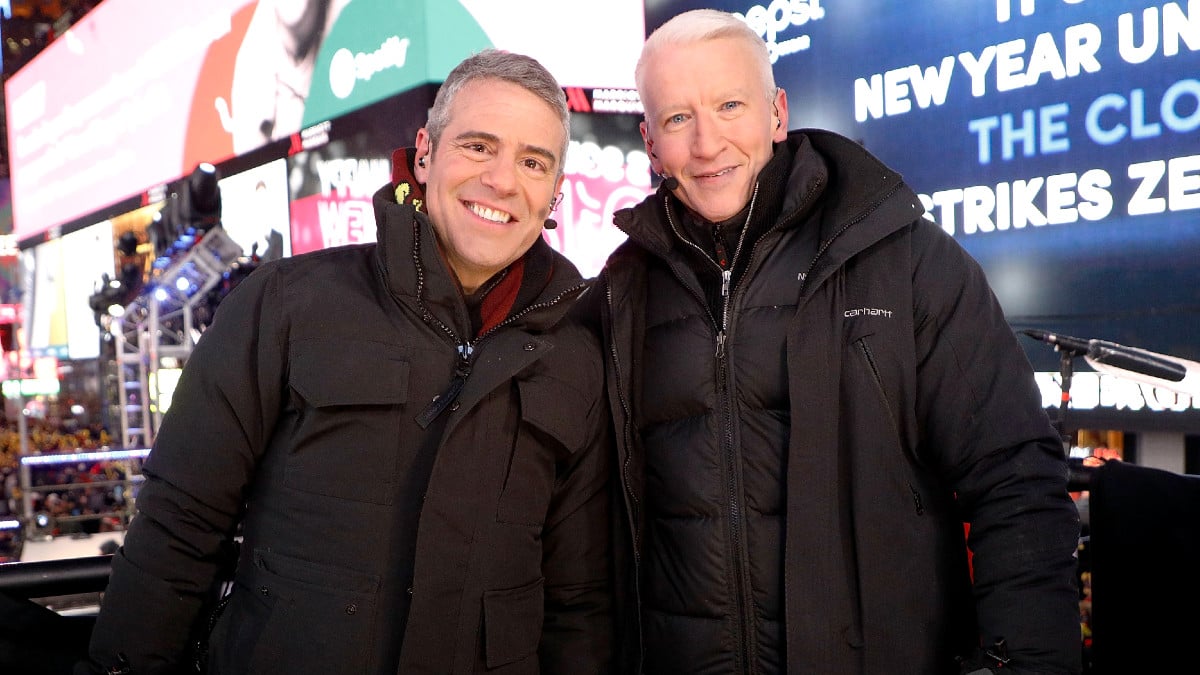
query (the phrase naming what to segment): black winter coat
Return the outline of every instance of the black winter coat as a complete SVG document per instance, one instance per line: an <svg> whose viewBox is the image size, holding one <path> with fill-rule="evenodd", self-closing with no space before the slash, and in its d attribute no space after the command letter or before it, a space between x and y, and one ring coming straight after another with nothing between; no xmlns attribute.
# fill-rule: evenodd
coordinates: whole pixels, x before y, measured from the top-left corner
<svg viewBox="0 0 1200 675"><path fill-rule="evenodd" d="M219 553L244 515L244 536L233 592L211 631L209 673L580 673L605 671L611 651L607 419L598 339L567 318L568 308L585 286L573 265L537 240L542 256L553 256L554 276L536 301L472 343L468 375L458 397L432 421L417 419L455 377L462 337L472 335L465 303L438 253L427 217L395 202L390 185L375 195L379 244L337 248L266 264L242 281L226 299L190 358L147 463L137 516L115 561L90 651L105 666L124 653L137 674L175 671L214 577ZM415 548L397 533L416 526ZM411 569L411 584L398 570Z"/></svg>
<svg viewBox="0 0 1200 675"><path fill-rule="evenodd" d="M783 148L791 167L776 221L749 250L748 267L730 291L728 323L709 309L689 251L666 214L665 190L615 217L630 239L612 255L601 277L609 366L609 395L616 425L629 554L621 583L633 604L623 631L627 669L656 673L768 673L785 666L788 673L956 673L959 661L1003 639L1011 673L1072 673L1081 668L1074 562L1079 518L1066 490L1066 463L1061 444L1045 416L1029 365L976 263L937 225L923 218L920 203L900 177L848 139L824 131L792 133ZM969 523L974 579L967 561L963 522Z"/></svg>

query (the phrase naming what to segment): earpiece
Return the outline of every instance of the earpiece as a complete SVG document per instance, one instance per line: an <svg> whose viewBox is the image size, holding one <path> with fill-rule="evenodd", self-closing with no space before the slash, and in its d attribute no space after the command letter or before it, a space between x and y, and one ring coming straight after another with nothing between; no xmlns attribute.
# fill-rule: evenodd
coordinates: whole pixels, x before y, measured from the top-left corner
<svg viewBox="0 0 1200 675"><path fill-rule="evenodd" d="M425 157L421 157L417 162L418 166L422 168L426 168L426 162Z"/></svg>

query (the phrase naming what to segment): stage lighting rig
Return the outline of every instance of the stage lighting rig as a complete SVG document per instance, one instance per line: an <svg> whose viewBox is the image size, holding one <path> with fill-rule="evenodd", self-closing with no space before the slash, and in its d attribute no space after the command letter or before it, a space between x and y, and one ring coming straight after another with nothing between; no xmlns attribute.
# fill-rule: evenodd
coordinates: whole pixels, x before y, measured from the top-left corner
<svg viewBox="0 0 1200 675"><path fill-rule="evenodd" d="M219 224L221 219L221 198L219 184L219 172L212 164L201 163L186 177L178 182L170 189L166 204L148 227L156 256L160 258L169 257L181 247L186 248L196 238Z"/></svg>

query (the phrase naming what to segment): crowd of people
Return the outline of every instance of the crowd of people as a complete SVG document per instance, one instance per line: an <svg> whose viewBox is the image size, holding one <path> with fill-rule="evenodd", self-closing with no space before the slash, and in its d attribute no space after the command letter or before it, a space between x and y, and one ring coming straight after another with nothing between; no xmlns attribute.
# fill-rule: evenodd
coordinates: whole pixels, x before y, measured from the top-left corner
<svg viewBox="0 0 1200 675"><path fill-rule="evenodd" d="M32 531L51 536L102 532L123 529L128 521L127 505L130 497L128 479L138 472L137 460L108 461L104 460L41 464L29 467L30 501L30 517L36 518ZM6 422L0 429L0 521L20 524L0 530L0 563L19 560L25 530L25 509L19 468L22 451L20 432L14 422ZM64 429L39 420L29 420L25 445L27 454L41 456L93 452L110 448L111 439L105 429L99 426L72 430Z"/></svg>

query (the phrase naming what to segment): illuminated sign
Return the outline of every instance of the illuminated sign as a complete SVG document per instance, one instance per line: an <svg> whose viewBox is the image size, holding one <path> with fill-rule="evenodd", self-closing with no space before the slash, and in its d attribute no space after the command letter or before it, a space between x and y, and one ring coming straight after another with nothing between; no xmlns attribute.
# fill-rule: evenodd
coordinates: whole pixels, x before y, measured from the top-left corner
<svg viewBox="0 0 1200 675"><path fill-rule="evenodd" d="M931 219L952 235L982 267L1013 329L1038 329L1105 340L1192 360L1200 360L1200 81L1200 0L991 0L924 2L880 2L876 0L674 0L647 4L647 28L651 30L682 10L704 5L742 14L773 52L775 82L787 93L789 128L830 129L858 143L899 174L917 194ZM1028 343L1025 349L1036 370L1054 370L1055 353ZM782 53L781 44L805 47Z"/></svg>
<svg viewBox="0 0 1200 675"><path fill-rule="evenodd" d="M1179 411L1200 410L1200 400L1177 392L1128 379L1092 372L1077 372L1072 375L1070 391L1070 409L1089 410L1100 408L1134 411ZM1058 408L1062 395L1060 374L1051 372L1039 372L1034 375L1043 399L1043 407Z"/></svg>
<svg viewBox="0 0 1200 675"><path fill-rule="evenodd" d="M2 385L3 396L8 399L14 399L20 397L43 396L57 395L60 391L60 383L58 379L44 379L5 380Z"/></svg>
<svg viewBox="0 0 1200 675"><path fill-rule="evenodd" d="M643 0L611 0L605 3L522 0L520 9L490 0L425 0L398 4L393 0L352 0L302 3L304 12L321 12L320 18L295 23L315 26L311 35L297 36L276 17L277 3L248 0L211 0L183 3L163 13L157 0L105 0L5 82L15 236L21 242L187 174L200 162L218 163L292 136L304 129L444 77L460 60L489 46L525 53L541 61L565 87L629 87L644 32ZM286 44L316 44L301 58L286 51Z"/></svg>

